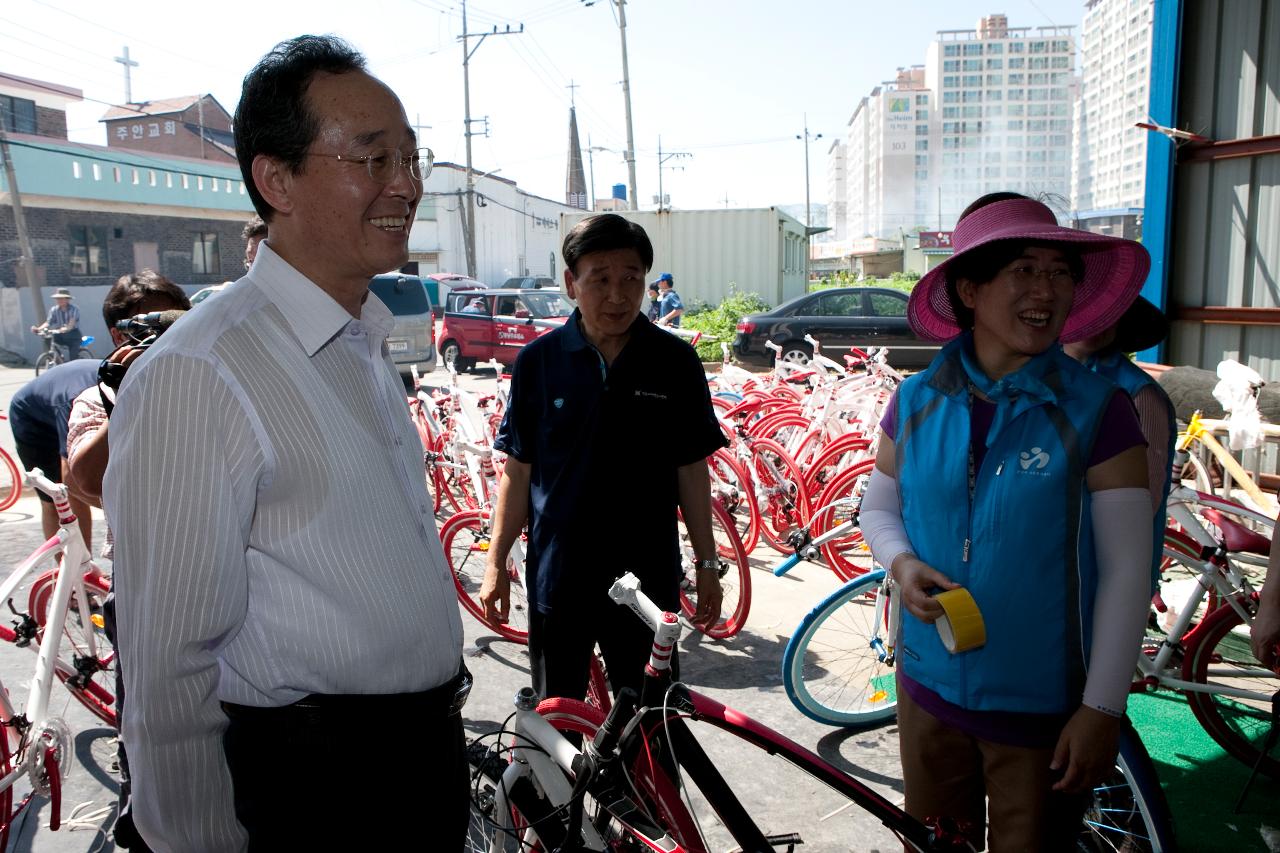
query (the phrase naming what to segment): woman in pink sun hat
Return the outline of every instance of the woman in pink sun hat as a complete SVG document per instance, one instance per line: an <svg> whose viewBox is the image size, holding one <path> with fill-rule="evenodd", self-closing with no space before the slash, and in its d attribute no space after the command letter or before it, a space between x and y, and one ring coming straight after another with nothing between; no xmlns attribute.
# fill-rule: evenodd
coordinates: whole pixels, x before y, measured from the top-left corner
<svg viewBox="0 0 1280 853"><path fill-rule="evenodd" d="M951 817L964 825L972 843L999 851L1073 850L1091 788L1113 770L1128 689L1146 620L1151 537L1131 533L1152 526L1144 442L1131 402L1116 386L1064 354L1058 341L1085 338L1114 324L1138 294L1150 265L1147 252L1133 242L1060 227L1046 205L1013 193L997 193L970 204L953 232L954 255L919 281L908 304L911 324L920 336L949 342L926 370L903 381L884 418L875 469L861 506L861 529L877 561L891 570L904 604L898 659L897 705L907 811L920 818Z"/></svg>

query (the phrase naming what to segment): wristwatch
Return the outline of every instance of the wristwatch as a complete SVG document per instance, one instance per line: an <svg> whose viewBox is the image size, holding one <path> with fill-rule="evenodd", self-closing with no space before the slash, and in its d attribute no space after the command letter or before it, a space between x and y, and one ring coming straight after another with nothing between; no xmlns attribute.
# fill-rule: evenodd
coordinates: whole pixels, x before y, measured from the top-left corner
<svg viewBox="0 0 1280 853"><path fill-rule="evenodd" d="M720 561L717 559L706 559L704 560L698 560L696 564L697 571L713 571L718 574L720 570Z"/></svg>

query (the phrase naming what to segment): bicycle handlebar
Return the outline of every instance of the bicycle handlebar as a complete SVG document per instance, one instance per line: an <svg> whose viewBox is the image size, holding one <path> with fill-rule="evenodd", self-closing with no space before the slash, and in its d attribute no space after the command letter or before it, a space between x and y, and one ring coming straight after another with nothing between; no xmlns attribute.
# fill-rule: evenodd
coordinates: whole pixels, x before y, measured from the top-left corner
<svg viewBox="0 0 1280 853"><path fill-rule="evenodd" d="M656 632L664 622L662 610L641 590L638 578L632 572L627 572L614 582L609 591L609 596L614 602L628 607Z"/></svg>
<svg viewBox="0 0 1280 853"><path fill-rule="evenodd" d="M788 557L773 570L773 574L778 577L783 576L800 563L802 559L801 555L797 552Z"/></svg>

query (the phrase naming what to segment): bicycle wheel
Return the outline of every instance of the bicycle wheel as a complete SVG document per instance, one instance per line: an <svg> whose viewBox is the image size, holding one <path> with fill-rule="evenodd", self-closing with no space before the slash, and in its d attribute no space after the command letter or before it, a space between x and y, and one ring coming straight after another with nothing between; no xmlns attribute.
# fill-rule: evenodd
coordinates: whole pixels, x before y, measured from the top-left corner
<svg viewBox="0 0 1280 853"><path fill-rule="evenodd" d="M70 693L93 714L112 727L119 727L115 703L116 677L114 650L104 631L103 605L110 590L109 582L97 574L86 573L83 581L87 602L80 600L79 589L73 590L66 617L66 622L54 669L56 675ZM59 569L51 569L40 575L32 585L29 595L29 611L39 626L37 642L42 639ZM86 642L86 624L93 635L96 655L91 654Z"/></svg>
<svg viewBox="0 0 1280 853"><path fill-rule="evenodd" d="M750 606L751 596L750 568L747 556L732 520L717 502L712 502L712 530L720 563L720 580L723 595L720 620L712 628L704 630L707 635L719 639L728 638L738 633L745 623ZM690 620L697 611L696 592L696 562L681 515L680 534L684 575L681 581L680 598L681 612Z"/></svg>
<svg viewBox="0 0 1280 853"><path fill-rule="evenodd" d="M17 502L21 495L23 481L21 472L13 458L4 450L0 448L0 512L9 509Z"/></svg>
<svg viewBox="0 0 1280 853"><path fill-rule="evenodd" d="M1165 853L1177 849L1171 814L1152 761L1137 732L1126 718L1122 731L1114 773L1094 788L1092 799L1085 813L1076 849L1093 853L1106 853L1110 851L1131 851L1135 853Z"/></svg>
<svg viewBox="0 0 1280 853"><path fill-rule="evenodd" d="M78 350L76 357L78 359L94 359L97 357L90 348L81 346Z"/></svg>
<svg viewBox="0 0 1280 853"><path fill-rule="evenodd" d="M785 692L799 711L811 719L829 725L846 727L875 725L894 716L896 712L896 687L892 666L881 659L884 647L879 643L887 630L888 600L880 591L885 572L881 569L864 575L850 582L823 601L807 614L787 645L783 658L783 676Z"/></svg>
<svg viewBox="0 0 1280 853"><path fill-rule="evenodd" d="M746 553L750 554L758 543L760 532L760 520L758 508L750 496L752 489L749 477L737 460L724 448L716 450L707 460L712 486L713 497L731 517Z"/></svg>
<svg viewBox="0 0 1280 853"><path fill-rule="evenodd" d="M788 540L789 536L807 524L810 506L809 496L803 482L803 476L793 461L783 448L770 439L756 439L751 445L751 464L755 490L755 498L761 519L761 533L772 548L785 556L795 552Z"/></svg>
<svg viewBox="0 0 1280 853"><path fill-rule="evenodd" d="M678 790L661 767L650 764L646 756L635 756L633 779L644 797L652 819L681 844L682 849L689 851L706 851L696 821L679 795ZM566 698L550 698L538 703L537 712L560 732L574 733L586 739L592 738L605 719L606 713L589 704ZM586 812L599 831L607 819L607 814L602 817L600 807L588 798ZM607 839L615 840L624 833L615 825L612 832L600 831ZM619 849L634 849L624 846Z"/></svg>
<svg viewBox="0 0 1280 853"><path fill-rule="evenodd" d="M503 785L502 777L509 763L498 753L485 748L480 742L473 741L467 745L467 758L471 771L471 792L468 830L464 850L473 853L491 853L495 848L503 853L520 853L533 850L540 851L552 849L541 845L532 848L526 841L525 835L530 825L542 822L547 830L560 822L551 814L553 810L527 777L520 777L505 793L507 808L502 815L497 814L497 795ZM564 834L560 824L561 843Z"/></svg>
<svg viewBox="0 0 1280 853"><path fill-rule="evenodd" d="M1259 760L1262 745L1270 729L1271 698L1280 688L1280 675L1260 664L1251 651L1249 633L1240 616L1228 603L1211 612L1187 637L1183 671L1183 679L1222 688L1246 691L1248 696L1233 696L1222 693L1187 692L1189 705L1201 725L1226 752L1252 768ZM1280 781L1280 755L1274 751L1258 765L1261 773ZM1245 603L1251 614L1257 611L1257 596Z"/></svg>
<svg viewBox="0 0 1280 853"><path fill-rule="evenodd" d="M490 523L488 514L478 510L466 510L450 517L441 529L441 541L451 569L460 603L478 620L505 639L524 644L528 643L528 603L522 577L511 559L507 560L510 582L510 604L507 622L501 623L485 619L483 606L478 598L485 571L490 543Z"/></svg>
<svg viewBox="0 0 1280 853"><path fill-rule="evenodd" d="M36 359L34 372L37 377L45 370L57 364L58 360L55 354L51 352L43 352Z"/></svg>
<svg viewBox="0 0 1280 853"><path fill-rule="evenodd" d="M868 458L843 471L830 482L815 503L815 509L828 508L811 519L810 532L815 539L848 520L860 504L861 493L865 488L875 463L874 459ZM821 549L824 561L843 582L868 572L872 565L872 556L859 528L855 527L849 534L823 543ZM854 497L854 503L831 506L836 501Z"/></svg>

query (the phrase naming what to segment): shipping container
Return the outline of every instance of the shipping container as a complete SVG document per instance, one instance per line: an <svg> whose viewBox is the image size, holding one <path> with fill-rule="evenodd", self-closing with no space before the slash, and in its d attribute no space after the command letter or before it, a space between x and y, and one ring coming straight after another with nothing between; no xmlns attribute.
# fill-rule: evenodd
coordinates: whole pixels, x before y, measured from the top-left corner
<svg viewBox="0 0 1280 853"><path fill-rule="evenodd" d="M648 278L652 281L662 272L672 273L675 289L689 308L702 303L717 305L732 291L757 294L772 307L805 291L805 225L774 207L756 209L644 211L617 211L620 215L643 226L654 246L654 266ZM560 243L575 224L591 213L576 212L560 214ZM557 267L565 268L561 256Z"/></svg>

